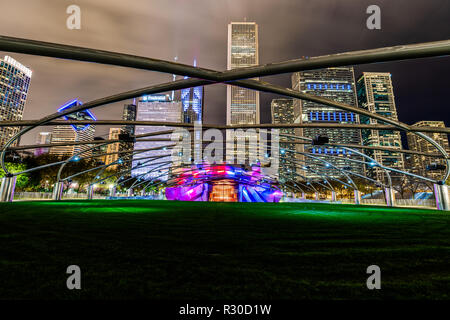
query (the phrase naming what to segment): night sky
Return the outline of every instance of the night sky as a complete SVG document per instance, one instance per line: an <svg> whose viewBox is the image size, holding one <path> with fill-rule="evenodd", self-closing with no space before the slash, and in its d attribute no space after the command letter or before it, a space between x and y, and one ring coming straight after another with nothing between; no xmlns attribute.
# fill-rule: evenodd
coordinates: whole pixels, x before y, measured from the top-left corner
<svg viewBox="0 0 450 320"><path fill-rule="evenodd" d="M419 1L405 0L313 0L134 0L130 1L116 0L75 0L1 0L3 8L8 8L0 21L0 34L4 35L114 51L167 60L178 56L180 63L192 64L195 57L201 67L222 70L226 69L227 24L232 21L256 21L259 25L259 51L261 64L297 58L396 45L450 39L450 0ZM170 75L96 64L0 52L1 56L8 54L33 70L30 93L25 109L24 119L37 119L53 112L66 101L77 97L85 102L116 93L172 80ZM443 120L450 126L448 94L450 67L450 56L403 62L375 64L355 66L356 78L364 71L376 71L391 72L399 117L400 121L410 124L420 120ZM212 85L205 88L205 123L225 124L226 119L226 90L224 85ZM67 30L66 25L66 7L72 4L80 5L82 13L81 30ZM366 7L375 3L381 7L381 30L367 30L366 25ZM93 110L99 119L121 119L123 102ZM270 100L277 96L269 94L261 94L261 122L270 122ZM290 74L263 78L263 80L290 87ZM34 143L36 130L22 138L22 144ZM109 128L98 128L98 135L106 134Z"/></svg>

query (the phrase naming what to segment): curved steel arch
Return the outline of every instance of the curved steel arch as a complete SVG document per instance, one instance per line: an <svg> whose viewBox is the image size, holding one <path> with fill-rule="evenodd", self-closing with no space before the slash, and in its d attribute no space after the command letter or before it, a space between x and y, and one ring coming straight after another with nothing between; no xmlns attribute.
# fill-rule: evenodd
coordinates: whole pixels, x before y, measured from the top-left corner
<svg viewBox="0 0 450 320"><path fill-rule="evenodd" d="M15 175L9 172L5 166L5 153L12 143L25 133L36 127L40 126L65 115L142 95L217 83L225 83L255 90L274 93L327 105L359 114L390 124L400 129L415 134L433 145L442 155L446 162L446 169L443 179L437 182L443 184L450 174L450 159L445 150L431 138L421 132L416 131L406 124L352 106L327 99L299 92L257 80L241 80L255 77L342 65L366 63L438 56L450 54L450 40L441 41L437 42L360 51L312 58L305 60L300 59L273 64L221 72L202 68L197 68L166 61L117 53L15 38L0 36L0 49L16 52L59 58L68 58L73 60L88 61L154 71L166 72L199 78L204 80L192 79L186 79L130 91L99 99L45 117L24 128L7 142L0 155L0 163L7 176ZM378 166L386 171L393 171L433 182L434 180L387 167ZM67 162L63 162L58 177L60 179L60 173Z"/></svg>

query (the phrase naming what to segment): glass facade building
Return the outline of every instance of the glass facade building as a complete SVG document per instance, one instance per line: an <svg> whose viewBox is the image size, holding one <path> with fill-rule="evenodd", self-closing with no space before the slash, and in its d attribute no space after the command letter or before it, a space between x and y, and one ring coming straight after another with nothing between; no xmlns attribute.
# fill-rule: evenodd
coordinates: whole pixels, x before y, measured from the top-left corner
<svg viewBox="0 0 450 320"><path fill-rule="evenodd" d="M398 120L397 112L395 102L393 87L390 73L386 73L364 72L357 81L358 107L394 120ZM362 130L362 140L364 145L389 147L398 149L402 149L400 131L382 130L369 130ZM383 165L401 170L405 170L403 154L376 150L364 150L367 154ZM385 174L382 168L366 166L367 174L372 177L380 181L385 181ZM365 116L361 116L361 123L374 125L379 124L387 124ZM391 173L393 177L399 174Z"/></svg>
<svg viewBox="0 0 450 320"><path fill-rule="evenodd" d="M445 159L434 157L429 157L421 155L411 155L410 159L411 163L410 170L414 173L436 179L442 179L445 170L427 170L433 165L440 165L445 166ZM413 151L416 151L435 154L438 153L437 149L432 144L412 133L407 132L407 136L408 148ZM446 150L446 152L450 154L448 135L444 133L433 133L423 132L430 137ZM428 127L445 128L445 123L442 121L420 121L412 125L414 126L423 127Z"/></svg>
<svg viewBox="0 0 450 320"><path fill-rule="evenodd" d="M109 153L105 156L106 162L105 160L105 164L110 164L117 161L119 159L120 143L113 143L107 145L107 153ZM108 140L117 140L122 132L122 128L110 128L109 133ZM117 164L108 167L108 169L114 170L118 168Z"/></svg>
<svg viewBox="0 0 450 320"><path fill-rule="evenodd" d="M238 68L254 66L259 64L258 45L258 25L253 22L233 22L228 25L228 42L227 65L227 69L230 70ZM260 92L234 86L227 86L227 124L260 124L259 93Z"/></svg>
<svg viewBox="0 0 450 320"><path fill-rule="evenodd" d="M271 103L271 110L272 124L291 124L295 123L294 101L291 99L279 98L281 99L273 99ZM295 155L288 152L284 152L279 154L279 164L278 177L281 183L289 181L296 180L296 164L290 161L295 160ZM287 128L285 129L280 129L280 140L291 140L294 138L283 136L284 135L295 135L295 128ZM296 150L296 144L284 142L280 142L280 150L287 149L292 150Z"/></svg>
<svg viewBox="0 0 450 320"><path fill-rule="evenodd" d="M18 121L23 119L24 109L28 94L32 73L32 71L9 56L5 56L4 59L0 59L0 121ZM0 127L0 147L4 146L8 140L20 131L20 127ZM18 145L19 141L17 140L11 145L14 146Z"/></svg>
<svg viewBox="0 0 450 320"><path fill-rule="evenodd" d="M51 136L52 136L51 132L39 132L36 138L36 144L50 144L51 142ZM34 154L35 156L39 156L41 155L49 152L49 148L47 147L42 147L44 148L39 148L35 149Z"/></svg>
<svg viewBox="0 0 450 320"><path fill-rule="evenodd" d="M93 141L95 133L95 125L91 125L58 125L53 128L52 137L52 143L80 142ZM91 145L84 144L86 145L79 145L57 146L51 148L49 153L61 157L69 157L75 154L82 152L81 157L92 156L92 150L87 150L91 148ZM66 120L96 120L95 116L89 109L62 117ZM60 111L82 104L77 98L66 103L57 110Z"/></svg>
<svg viewBox="0 0 450 320"><path fill-rule="evenodd" d="M170 167L170 165L162 165L161 163L167 161L171 161L171 150L163 148L174 143L170 141L136 141L134 147L135 152L140 150L161 147L157 150L152 150L134 154L132 163L133 167L132 176L136 177L141 176L146 179L153 178L164 181L168 179L167 171L160 171L159 166L161 166L161 169ZM164 95L150 95L139 98L137 108L137 121L181 122L182 122L182 102L171 101L169 97ZM166 126L141 126L137 125L135 130L136 135L150 134L159 131L174 129ZM163 134L156 136L149 136L148 139L171 139L171 134ZM161 157L152 162L152 157Z"/></svg>
<svg viewBox="0 0 450 320"><path fill-rule="evenodd" d="M334 67L294 73L292 77L292 87L295 90L357 107L357 102L354 71L352 67ZM358 114L314 102L294 99L294 107L297 111L295 115L299 123L359 124ZM345 168L360 174L364 174L364 165L356 161L362 161L361 157L354 154L342 148L337 147L305 145L300 144L296 146L297 151L309 153L316 155L342 169ZM310 138L314 138L320 135L328 137L330 143L339 144L361 144L361 133L359 129L345 128L300 128L295 130L296 135ZM305 167L309 167L313 170L301 170L297 171L307 178L318 178L322 177L317 172L323 171L323 164L306 156L298 155L298 160L303 163ZM328 169L327 175L339 178L343 174L337 170Z"/></svg>
<svg viewBox="0 0 450 320"><path fill-rule="evenodd" d="M187 88L181 90L181 99L183 110L183 122L186 123L203 122L203 112L204 90L204 86L197 86L199 87ZM194 67L196 67L196 60L194 60ZM188 79L188 77L184 77L184 79Z"/></svg>

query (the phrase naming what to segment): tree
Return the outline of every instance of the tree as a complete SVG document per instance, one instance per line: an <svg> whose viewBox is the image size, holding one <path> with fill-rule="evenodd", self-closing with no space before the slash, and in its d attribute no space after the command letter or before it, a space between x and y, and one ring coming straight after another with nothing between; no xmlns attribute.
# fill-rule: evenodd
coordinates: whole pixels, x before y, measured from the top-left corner
<svg viewBox="0 0 450 320"><path fill-rule="evenodd" d="M15 173L23 171L27 169L26 165L22 163L16 163L6 162L5 165L7 170L12 173ZM26 187L28 183L29 179L29 178L28 174L21 174L17 176L16 184L16 188L18 189L22 189ZM3 178L5 175L4 169L0 168L0 178Z"/></svg>

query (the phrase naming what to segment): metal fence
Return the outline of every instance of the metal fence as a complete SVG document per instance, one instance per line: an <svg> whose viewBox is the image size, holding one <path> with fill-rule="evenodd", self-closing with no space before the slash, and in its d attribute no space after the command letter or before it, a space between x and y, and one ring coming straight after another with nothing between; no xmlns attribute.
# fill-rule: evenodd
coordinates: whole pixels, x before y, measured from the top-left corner
<svg viewBox="0 0 450 320"><path fill-rule="evenodd" d="M14 200L52 200L52 193L50 192L16 192L14 195ZM63 200L78 199L87 199L87 194L85 193L64 193L62 198ZM103 195L94 195L93 198L96 199L104 199L107 197Z"/></svg>

